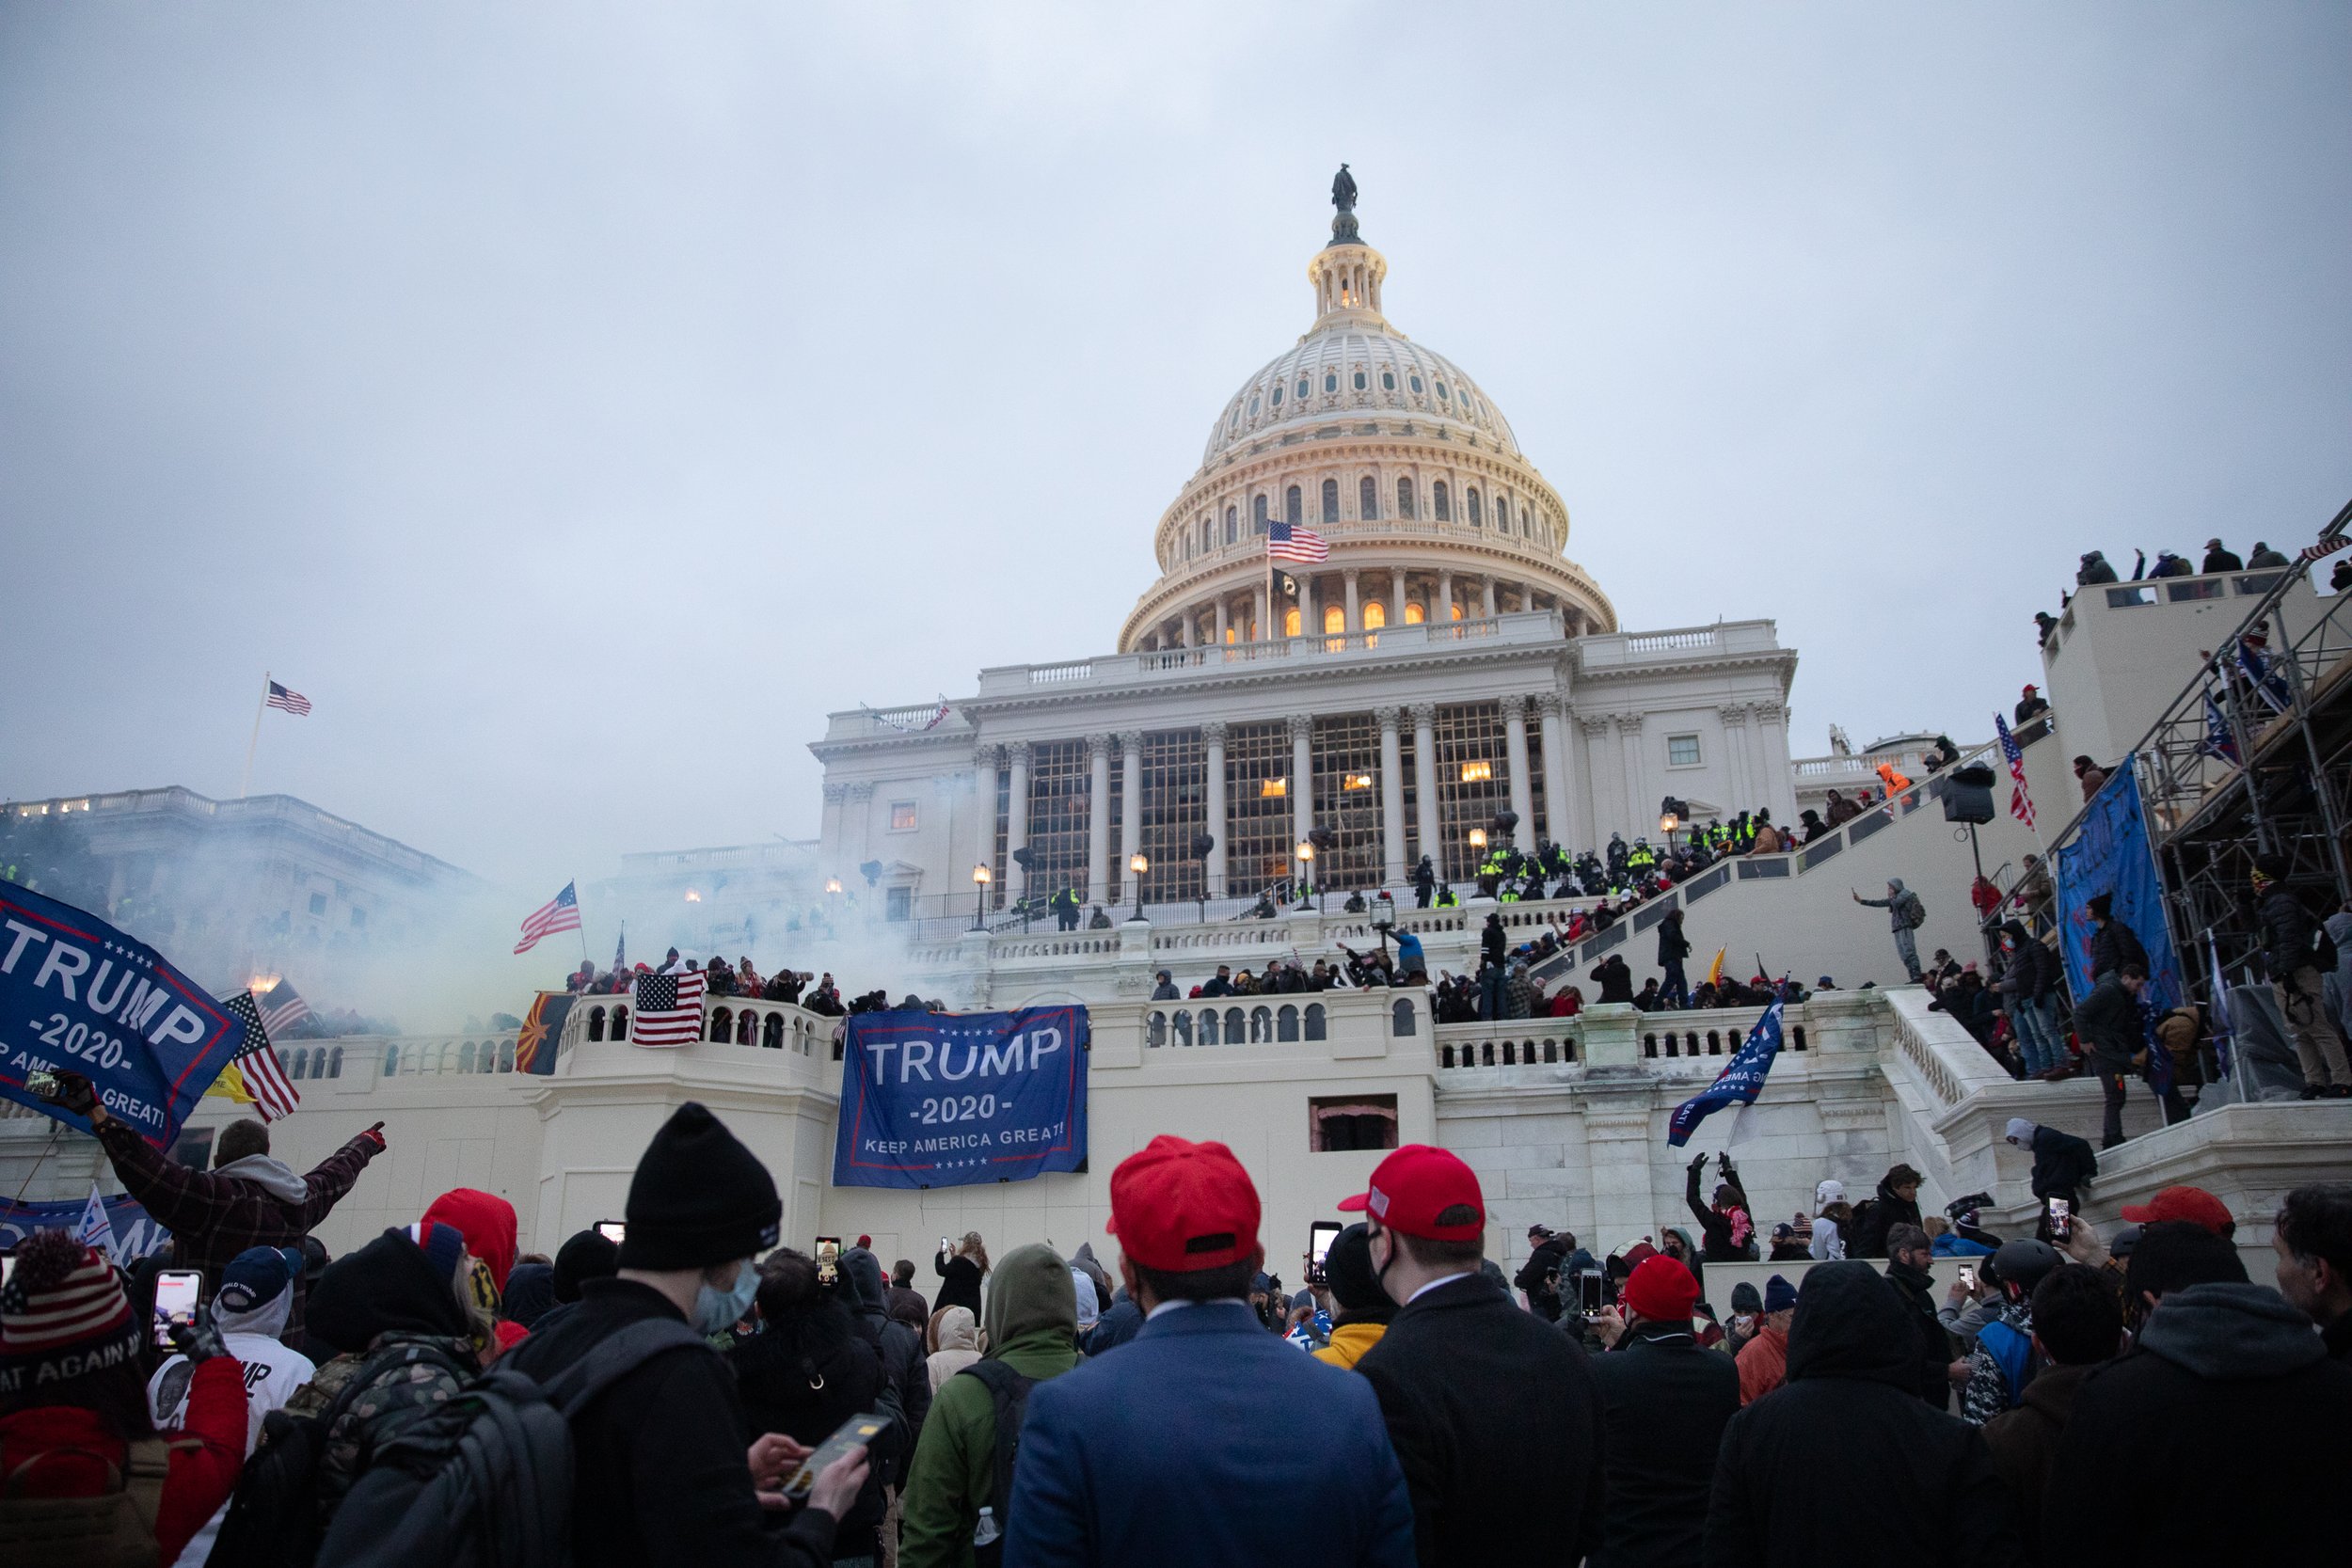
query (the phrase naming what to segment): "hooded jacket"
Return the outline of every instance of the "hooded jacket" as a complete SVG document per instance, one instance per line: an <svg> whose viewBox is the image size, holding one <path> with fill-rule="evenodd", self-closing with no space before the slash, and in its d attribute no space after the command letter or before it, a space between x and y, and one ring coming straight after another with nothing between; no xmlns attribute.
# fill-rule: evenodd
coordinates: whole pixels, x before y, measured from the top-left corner
<svg viewBox="0 0 2352 1568"><path fill-rule="evenodd" d="M1901 1563L1907 1568L2014 1561L2019 1554L2008 1500L1979 1433L1918 1400L1910 1333L1899 1300L1867 1263L1856 1260L1818 1265L1804 1277L1789 1336L1787 1386L1731 1418L1719 1454L1706 1528L1705 1561L1712 1568L1743 1568L1752 1564L1806 1568L1828 1563ZM2097 1506L2085 1513L2103 1520L2113 1511Z"/></svg>
<svg viewBox="0 0 2352 1568"><path fill-rule="evenodd" d="M884 1375L898 1392L907 1423L895 1447L900 1470L926 1418L931 1395L920 1333L888 1315L883 1274L878 1257L866 1247L851 1246L840 1254L840 1267L855 1296L852 1312L880 1353Z"/></svg>
<svg viewBox="0 0 2352 1568"><path fill-rule="evenodd" d="M1883 1259L1888 1255L1887 1237L1893 1227L1899 1224L1921 1227L1921 1212L1915 1198L1907 1200L1897 1195L1887 1180L1883 1178L1877 1186L1874 1204L1867 1212L1857 1216L1853 1234L1849 1241L1849 1257Z"/></svg>
<svg viewBox="0 0 2352 1568"><path fill-rule="evenodd" d="M1600 1543L1589 1560L1594 1568L1696 1568L1702 1560L1702 1543L1709 1489L1724 1429L1740 1408L1740 1375L1728 1357L1702 1350L1687 1324L1635 1323L1613 1350L1589 1360L1600 1395L1605 1437L1603 1450L1606 1497Z"/></svg>
<svg viewBox="0 0 2352 1568"><path fill-rule="evenodd" d="M2030 1191L2035 1197L2044 1199L2055 1195L2078 1199L2082 1187L2097 1175L2096 1154L2087 1140L2047 1125L2036 1125L2028 1142L2034 1162L2030 1178Z"/></svg>
<svg viewBox="0 0 2352 1568"><path fill-rule="evenodd" d="M2040 1550L2041 1516L2050 1482L2054 1479L2058 1438L2069 1422L2076 1396L2096 1364L2047 1366L2026 1387L2021 1405L1994 1418L1981 1428L1995 1468L2017 1502L2016 1524L2030 1560L2042 1561Z"/></svg>
<svg viewBox="0 0 2352 1568"><path fill-rule="evenodd" d="M973 1561L971 1539L980 1507L989 1503L993 1488L995 1427L993 1397L977 1375L949 1375L943 1381L908 1472L898 1560L901 1568L959 1568ZM1040 1382L1062 1375L1077 1364L1075 1302L1067 1267L1051 1248L1035 1243L1015 1249L996 1268L989 1295L986 1359L1001 1362L1019 1374Z"/></svg>
<svg viewBox="0 0 2352 1568"><path fill-rule="evenodd" d="M2074 1023L2076 1036L2096 1065L2108 1071L2125 1072L2131 1069L2132 1058L2144 1048L2144 1036L2139 1021L2137 999L2125 989L2119 974L2110 970L2074 1008Z"/></svg>
<svg viewBox="0 0 2352 1568"><path fill-rule="evenodd" d="M460 1188L442 1194L423 1212L422 1220L449 1225L464 1235L468 1251L486 1264L493 1287L503 1293L517 1253L517 1223L515 1209L507 1200L478 1190Z"/></svg>
<svg viewBox="0 0 2352 1568"><path fill-rule="evenodd" d="M2057 1446L2055 1465L2065 1483L2046 1497L2042 1525L2044 1560L2071 1565L2277 1562L2308 1554L2327 1529L2315 1514L2352 1470L2352 1367L2329 1360L2312 1324L2268 1285L2212 1282L2165 1294L2150 1315L2132 1353L2095 1370L2084 1381ZM2080 1507L2081 1498L2130 1498L2128 1507ZM2197 1477L2194 1486L2152 1483L2151 1478ZM2223 1507L2217 1498L2254 1498L2256 1506Z"/></svg>
<svg viewBox="0 0 2352 1568"><path fill-rule="evenodd" d="M934 1401L945 1383L961 1370L981 1358L977 1323L966 1308L952 1307L941 1309L935 1335L939 1348L927 1357L928 1375Z"/></svg>
<svg viewBox="0 0 2352 1568"><path fill-rule="evenodd" d="M764 1323L761 1332L737 1344L729 1355L741 1399L746 1444L770 1432L781 1433L806 1446L817 1447L853 1416L872 1410L884 1375L879 1349L855 1330L843 1305L820 1292L818 1298ZM873 1549L874 1533L885 1511L881 1469L875 1466L849 1513L836 1523L835 1551L850 1557Z"/></svg>

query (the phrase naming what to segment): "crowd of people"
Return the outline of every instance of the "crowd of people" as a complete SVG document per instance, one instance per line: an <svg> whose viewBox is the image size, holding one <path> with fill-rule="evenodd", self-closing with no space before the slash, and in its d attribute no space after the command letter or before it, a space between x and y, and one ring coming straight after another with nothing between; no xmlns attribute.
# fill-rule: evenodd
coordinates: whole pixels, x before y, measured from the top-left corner
<svg viewBox="0 0 2352 1568"><path fill-rule="evenodd" d="M1541 1225L1514 1280L1484 1254L1490 1212L1477 1173L1447 1150L1409 1145L1385 1156L1295 1295L1267 1272L1257 1188L1225 1146L1159 1135L1111 1173L1116 1266L1033 1243L993 1259L978 1233L942 1243L927 1300L911 1259L884 1270L869 1241L784 1247L771 1173L707 1107L680 1105L640 1156L616 1233L580 1231L550 1256L521 1251L512 1206L466 1188L334 1259L309 1234L386 1146L378 1126L302 1177L270 1157L261 1123L227 1129L215 1170L167 1169L67 1073L57 1098L91 1118L119 1177L170 1231L169 1257L120 1269L65 1231L40 1231L16 1250L0 1305L0 1561L140 1563L564 1562L603 1565L1186 1565L1255 1560L1320 1565L1989 1563L2140 1564L2273 1559L2317 1540L2306 1508L2352 1460L2352 1184L2296 1187L2272 1215L2273 1284L2249 1281L2228 1208L2197 1188L2167 1189L2108 1236L2046 1202L2037 1235L2004 1238L1979 1227L1983 1194L1923 1218L1917 1172L1898 1164L1859 1205L1835 1181L1766 1238L1732 1161L1690 1163L1685 1197L1693 1220L1599 1258ZM2028 1126L2038 1196L2079 1192L2090 1154ZM205 1303L153 1338L158 1268L200 1268ZM1793 1266L1709 1306L1705 1273L1769 1250ZM1930 1269L1956 1255L1968 1274L1937 1303Z"/></svg>

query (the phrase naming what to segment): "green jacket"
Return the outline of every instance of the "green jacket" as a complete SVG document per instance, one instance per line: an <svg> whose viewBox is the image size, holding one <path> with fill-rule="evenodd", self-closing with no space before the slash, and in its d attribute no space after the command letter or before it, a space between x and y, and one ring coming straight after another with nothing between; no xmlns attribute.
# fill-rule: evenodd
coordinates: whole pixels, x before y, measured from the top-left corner
<svg viewBox="0 0 2352 1568"><path fill-rule="evenodd" d="M977 1377L960 1373L946 1380L933 1400L904 1481L898 1568L969 1568L974 1560L971 1539L980 1508L991 1501L994 1477L994 1407L989 1391ZM1076 1366L1074 1286L1066 1264L1048 1247L1032 1245L1015 1249L994 1270L984 1309L987 1359L1001 1360L1023 1375L1041 1383Z"/></svg>

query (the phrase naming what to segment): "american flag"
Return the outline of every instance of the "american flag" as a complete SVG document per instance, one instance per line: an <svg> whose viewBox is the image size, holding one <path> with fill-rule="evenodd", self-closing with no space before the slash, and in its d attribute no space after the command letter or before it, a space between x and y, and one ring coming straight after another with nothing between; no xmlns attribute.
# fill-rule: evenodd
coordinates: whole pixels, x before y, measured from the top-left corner
<svg viewBox="0 0 2352 1568"><path fill-rule="evenodd" d="M513 950L518 955L529 951L549 933L580 929L580 916L574 883L568 882L552 900L525 919L521 926L521 939Z"/></svg>
<svg viewBox="0 0 2352 1568"><path fill-rule="evenodd" d="M1267 557L1271 560L1309 562L1324 562L1329 558L1329 547L1321 536L1303 527L1284 521L1269 523L1266 546Z"/></svg>
<svg viewBox="0 0 2352 1568"><path fill-rule="evenodd" d="M307 697L273 680L269 682L265 706L282 710L295 716L305 716L310 712L312 705Z"/></svg>
<svg viewBox="0 0 2352 1568"><path fill-rule="evenodd" d="M291 986L281 980L261 994L261 1015L264 1028L275 1034L280 1034L312 1015L310 1006Z"/></svg>
<svg viewBox="0 0 2352 1568"><path fill-rule="evenodd" d="M2234 734L2212 691L2208 689L2203 696L2206 737L2194 748L2198 752L2213 756L2234 765L2241 765L2240 750Z"/></svg>
<svg viewBox="0 0 2352 1568"><path fill-rule="evenodd" d="M263 1015L250 991L242 991L224 1001L223 1006L246 1023L246 1045L228 1066L241 1075L243 1085L266 1123L292 1114L299 1105L299 1099L271 1046Z"/></svg>
<svg viewBox="0 0 2352 1568"><path fill-rule="evenodd" d="M2035 828L2035 814L2029 796L2022 756L2022 752L2007 721L1996 713L1995 720L1998 739L2009 765L2013 783L2010 807L2010 814L2031 829Z"/></svg>
<svg viewBox="0 0 2352 1568"><path fill-rule="evenodd" d="M635 1012L631 1023L631 1044L646 1048L677 1048L699 1040L702 1031L701 1005L707 985L704 972L690 969L679 974L639 974L634 985Z"/></svg>

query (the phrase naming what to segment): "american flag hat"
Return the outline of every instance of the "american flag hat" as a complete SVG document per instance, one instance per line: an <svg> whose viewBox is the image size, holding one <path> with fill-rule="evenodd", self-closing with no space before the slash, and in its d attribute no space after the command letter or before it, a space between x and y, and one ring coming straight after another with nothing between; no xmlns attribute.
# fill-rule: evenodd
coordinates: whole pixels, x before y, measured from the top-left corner
<svg viewBox="0 0 2352 1568"><path fill-rule="evenodd" d="M42 1387L56 1388L72 1379L115 1369L136 1369L141 1353L141 1334L119 1275L101 1254L59 1229L34 1233L19 1249L8 1286L0 1290L0 1396L13 1396Z"/></svg>

